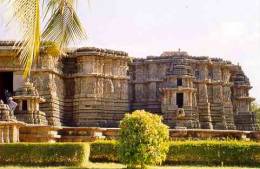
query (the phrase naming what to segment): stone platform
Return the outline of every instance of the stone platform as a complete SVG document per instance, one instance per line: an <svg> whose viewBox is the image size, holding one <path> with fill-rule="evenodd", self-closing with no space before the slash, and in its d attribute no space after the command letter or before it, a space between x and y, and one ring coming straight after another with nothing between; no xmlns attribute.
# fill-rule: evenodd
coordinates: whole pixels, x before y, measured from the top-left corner
<svg viewBox="0 0 260 169"><path fill-rule="evenodd" d="M260 141L260 131L251 131L229 130L219 130L199 129L171 129L169 130L170 134L170 139L175 140L198 139L218 139L222 140L226 139L247 140L249 140ZM61 137L57 140L60 142L86 142L93 141L101 139L108 139L106 140L118 139L119 135L119 128L102 128L82 127L64 127L58 132Z"/></svg>
<svg viewBox="0 0 260 169"><path fill-rule="evenodd" d="M83 142L94 141L98 139L105 139L105 136L103 136L103 132L107 129L91 127L65 127L60 130L59 131L60 136L61 134L61 138L57 141L62 142Z"/></svg>
<svg viewBox="0 0 260 169"><path fill-rule="evenodd" d="M20 142L57 142L60 137L60 135L58 135L58 131L62 129L61 127L57 127L41 125L27 125L25 126L20 128Z"/></svg>
<svg viewBox="0 0 260 169"><path fill-rule="evenodd" d="M250 131L230 130L218 130L200 129L171 129L170 132L170 138L173 140L197 139L228 139L247 140L252 140L253 138L254 137L250 137L252 132ZM260 136L258 139L260 140Z"/></svg>
<svg viewBox="0 0 260 169"><path fill-rule="evenodd" d="M118 139L119 135L119 128L106 128L84 127L57 127L42 125L35 125L13 122L0 122L0 143L30 142L92 142L100 139L111 140ZM246 140L250 140L260 142L260 131L251 131L229 130L220 130L198 129L170 129L169 131L171 140L185 140L192 139L196 140L215 139L223 140L227 139Z"/></svg>

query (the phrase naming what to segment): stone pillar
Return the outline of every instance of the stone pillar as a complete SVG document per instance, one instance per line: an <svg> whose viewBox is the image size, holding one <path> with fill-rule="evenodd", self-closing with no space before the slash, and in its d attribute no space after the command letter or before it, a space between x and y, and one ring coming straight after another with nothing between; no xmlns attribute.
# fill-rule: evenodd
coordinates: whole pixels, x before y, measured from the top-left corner
<svg viewBox="0 0 260 169"><path fill-rule="evenodd" d="M211 110L212 120L213 128L216 129L223 129L221 130L227 129L226 119L225 118L224 111L223 94L223 88L222 86L223 82L217 81L212 83L213 87L213 102L211 104Z"/></svg>
<svg viewBox="0 0 260 169"><path fill-rule="evenodd" d="M225 81L222 76L222 64L221 62L215 61L212 66L212 79L210 84L212 87L212 99L210 104L212 120L213 128L216 129L223 129L221 130L227 129L227 126L225 116L223 98L223 89L224 81Z"/></svg>
<svg viewBox="0 0 260 169"><path fill-rule="evenodd" d="M9 143L10 142L9 133L9 126L4 126L3 129L3 137L4 143Z"/></svg>
<svg viewBox="0 0 260 169"><path fill-rule="evenodd" d="M232 130L236 129L234 122L234 118L233 107L231 100L231 85L228 80L228 82L225 82L224 86L223 87L223 98L224 114L225 118L227 127L227 129L232 129Z"/></svg>
<svg viewBox="0 0 260 169"><path fill-rule="evenodd" d="M0 126L0 143L4 143L3 136L3 128L4 127Z"/></svg>
<svg viewBox="0 0 260 169"><path fill-rule="evenodd" d="M206 81L200 81L198 85L198 102L197 100L199 116L200 125L202 129L213 129L211 117L210 106L210 104L208 100L208 93L207 88Z"/></svg>
<svg viewBox="0 0 260 169"><path fill-rule="evenodd" d="M208 88L207 84L208 80L208 62L201 62L199 66L199 72L196 82L198 90L197 97L197 102L199 115L200 127L203 129L213 129L211 115L210 108L210 104L208 94Z"/></svg>
<svg viewBox="0 0 260 169"><path fill-rule="evenodd" d="M13 142L14 138L14 126L8 126L9 130L9 136L10 142Z"/></svg>
<svg viewBox="0 0 260 169"><path fill-rule="evenodd" d="M163 88L161 89L162 95L161 110L163 114L163 118L165 123L171 128L177 127L176 126L177 121L176 110L177 109L176 102L176 92L173 91L166 88Z"/></svg>

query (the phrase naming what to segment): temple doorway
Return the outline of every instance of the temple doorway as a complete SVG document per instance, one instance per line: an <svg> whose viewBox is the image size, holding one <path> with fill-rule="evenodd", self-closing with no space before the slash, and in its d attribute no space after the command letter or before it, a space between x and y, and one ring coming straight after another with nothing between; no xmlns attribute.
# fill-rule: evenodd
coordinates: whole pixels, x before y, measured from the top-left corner
<svg viewBox="0 0 260 169"><path fill-rule="evenodd" d="M176 96L176 104L178 107L179 108L183 108L183 93L177 93Z"/></svg>
<svg viewBox="0 0 260 169"><path fill-rule="evenodd" d="M13 91L13 72L0 72L0 100L2 100L6 103L7 101L5 97L5 90L8 90L12 95Z"/></svg>

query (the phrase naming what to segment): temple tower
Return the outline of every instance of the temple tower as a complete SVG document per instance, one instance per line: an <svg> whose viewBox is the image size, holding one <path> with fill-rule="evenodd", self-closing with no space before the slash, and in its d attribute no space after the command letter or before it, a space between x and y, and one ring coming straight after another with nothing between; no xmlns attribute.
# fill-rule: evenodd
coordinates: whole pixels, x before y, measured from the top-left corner
<svg viewBox="0 0 260 169"><path fill-rule="evenodd" d="M163 115L166 122L170 127L181 128L199 128L198 114L196 106L196 90L193 86L193 82L194 76L191 68L185 58L185 55L176 55L173 60L170 67L167 72L164 81L164 86L161 90L162 94L162 99L161 106Z"/></svg>
<svg viewBox="0 0 260 169"><path fill-rule="evenodd" d="M29 124L35 124L48 125L45 112L40 111L39 108L39 104L45 102L45 99L40 96L37 90L33 85L33 84L28 81L24 83L24 85L20 88L18 88L15 92L14 100L18 103L18 106L15 111L15 115L17 119L17 120L22 121Z"/></svg>
<svg viewBox="0 0 260 169"><path fill-rule="evenodd" d="M259 128L256 124L256 117L255 113L250 111L251 102L255 100L255 99L249 96L249 90L252 88L250 84L249 80L242 70L240 66L237 66L237 70L235 72L232 77L232 80L234 84L232 88L232 99L234 107L234 110L235 124L238 130L256 130Z"/></svg>

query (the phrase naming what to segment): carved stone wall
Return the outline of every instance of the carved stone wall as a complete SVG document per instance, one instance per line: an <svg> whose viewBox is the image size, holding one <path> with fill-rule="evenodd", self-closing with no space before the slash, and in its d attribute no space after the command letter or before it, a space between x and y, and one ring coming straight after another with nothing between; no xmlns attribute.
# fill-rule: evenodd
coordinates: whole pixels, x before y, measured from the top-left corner
<svg viewBox="0 0 260 169"><path fill-rule="evenodd" d="M78 71L75 75L75 86L74 103L73 101L74 109L73 118L76 126L90 126L113 127L118 127L119 121L123 118L125 113L129 112L128 85L128 77L127 72L129 59L126 53L100 49L94 48L83 48L79 49L75 52L76 64L78 68Z"/></svg>
<svg viewBox="0 0 260 169"><path fill-rule="evenodd" d="M249 96L248 92L251 88L249 81L240 67L222 59L205 57L193 57L182 51L174 52L165 52L160 56L150 56L144 59L136 58L131 61L130 57L124 52L89 47L87 48L81 48L68 52L66 57L55 58L42 52L39 64L32 68L30 79L38 91L40 96L44 98L46 102L40 104L40 111L45 113L49 125L60 126L73 126L118 127L119 122L123 117L126 112L132 111L138 109L144 109L151 112L163 115L165 123L173 128L229 129L252 130L257 130L254 113L250 112L250 104L254 99ZM22 84L21 76L22 72L22 68L19 64L18 60L12 47L13 43L0 42L0 71L8 71L13 72L14 78L15 88L19 88L19 84Z"/></svg>
<svg viewBox="0 0 260 169"><path fill-rule="evenodd" d="M256 122L256 117L255 113L250 111L251 102L255 100L255 99L249 96L249 91L252 87L250 84L249 80L242 70L240 66L238 66L232 69L232 76L231 78L233 82L233 86L231 87L232 93L232 97L231 99L233 103L234 120L238 130L257 130L260 128L259 127Z"/></svg>
<svg viewBox="0 0 260 169"><path fill-rule="evenodd" d="M238 72L239 66L234 65L230 62L217 58L201 57L194 57L190 56L185 52L177 51L179 52L165 52L160 56L151 56L144 59L135 59L130 66L130 81L131 97L131 105L132 110L143 109L153 112L163 114L166 123L171 127L176 128L180 127L212 129L230 129L253 130L257 129L254 115L249 110L249 106L252 100L248 95L249 85L244 82L239 82L243 84L238 84L238 81L250 81L246 80L241 80L241 71ZM178 108L176 97L177 93L183 93L183 100L184 104L182 109ZM160 84L159 88L155 88L150 79L153 79ZM179 87L177 84L177 79L181 79L182 83ZM158 101L155 103L151 102L150 97ZM153 105L156 109L151 109L149 105ZM155 107L160 104L162 108ZM244 95L238 97L238 93ZM244 79L247 79L242 75ZM157 95L154 93L160 93Z"/></svg>
<svg viewBox="0 0 260 169"><path fill-rule="evenodd" d="M44 113L45 111L49 126L50 125L52 125L59 126L63 124L66 124L66 121L70 121L69 120L65 118L65 113L64 108L66 104L64 99L65 95L65 88L66 84L64 82L64 75L62 71L62 59L56 58L54 58L50 56L43 56L39 65L33 69L31 75L30 80L35 86L38 90L39 94L46 99L45 103L40 104L40 108Z"/></svg>

